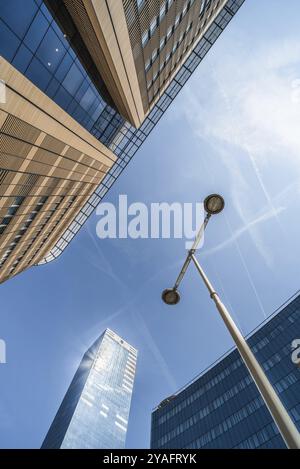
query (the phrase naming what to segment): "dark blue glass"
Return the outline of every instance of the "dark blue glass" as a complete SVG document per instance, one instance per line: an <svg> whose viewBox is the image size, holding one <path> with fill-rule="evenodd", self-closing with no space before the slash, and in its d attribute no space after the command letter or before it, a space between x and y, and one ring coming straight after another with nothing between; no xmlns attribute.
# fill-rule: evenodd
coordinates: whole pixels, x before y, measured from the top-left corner
<svg viewBox="0 0 300 469"><path fill-rule="evenodd" d="M38 9L36 5L33 0L1 0L1 17L8 25L14 33L22 39L27 31L28 28L32 20Z"/></svg>
<svg viewBox="0 0 300 469"><path fill-rule="evenodd" d="M79 103L82 97L83 97L89 86L89 84L87 80L84 80L81 85L77 91L75 95L75 98Z"/></svg>
<svg viewBox="0 0 300 469"><path fill-rule="evenodd" d="M66 52L66 51L56 34L52 29L48 29L47 33L43 38L37 50L36 55L46 67L50 63L53 70L55 70L61 62Z"/></svg>
<svg viewBox="0 0 300 469"><path fill-rule="evenodd" d="M73 62L73 60L68 52L64 56L62 61L57 69L55 73L55 77L62 83L71 66Z"/></svg>
<svg viewBox="0 0 300 469"><path fill-rule="evenodd" d="M41 11L49 22L51 22L53 18L51 14L48 9L44 3L41 3L40 11Z"/></svg>
<svg viewBox="0 0 300 469"><path fill-rule="evenodd" d="M37 48L41 42L49 26L49 22L45 19L44 15L39 12L38 13L31 24L31 25L24 39L25 44L29 47L32 52L35 52Z"/></svg>
<svg viewBox="0 0 300 469"><path fill-rule="evenodd" d="M69 70L63 82L62 83L64 87L68 90L70 94L74 95L82 83L84 79L83 75L76 63L73 63L73 64Z"/></svg>
<svg viewBox="0 0 300 469"><path fill-rule="evenodd" d="M55 100L59 106L60 105L63 109L67 109L68 106L72 100L72 96L69 94L67 90L66 90L62 87L60 87L55 95Z"/></svg>
<svg viewBox="0 0 300 469"><path fill-rule="evenodd" d="M33 58L28 68L27 67L26 75L33 83L43 91L45 91L51 79L51 73L42 65L38 59L34 58Z"/></svg>
<svg viewBox="0 0 300 469"><path fill-rule="evenodd" d="M1 54L5 59L11 62L17 50L20 43L16 36L12 33L8 27L0 20L0 36Z"/></svg>
<svg viewBox="0 0 300 469"><path fill-rule="evenodd" d="M99 117L101 112L102 112L104 106L99 104L98 102L95 110L92 115L92 119L94 123L96 122Z"/></svg>
<svg viewBox="0 0 300 469"><path fill-rule="evenodd" d="M52 98L54 97L58 90L60 86L60 82L54 78L52 78L46 90L47 95Z"/></svg>
<svg viewBox="0 0 300 469"><path fill-rule="evenodd" d="M29 50L27 47L22 44L21 44L20 48L19 48L17 53L14 58L13 63L13 64L19 71L24 72L28 66L28 65L32 59L33 55Z"/></svg>
<svg viewBox="0 0 300 469"><path fill-rule="evenodd" d="M89 87L83 96L80 101L80 105L87 111L89 111L96 98L96 96L94 92L91 87Z"/></svg>

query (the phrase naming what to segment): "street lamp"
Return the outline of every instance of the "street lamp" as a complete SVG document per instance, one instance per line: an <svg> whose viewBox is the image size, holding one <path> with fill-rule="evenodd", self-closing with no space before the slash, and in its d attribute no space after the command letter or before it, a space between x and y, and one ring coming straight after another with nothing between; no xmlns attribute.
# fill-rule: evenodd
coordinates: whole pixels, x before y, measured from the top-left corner
<svg viewBox="0 0 300 469"><path fill-rule="evenodd" d="M214 303L234 341L241 356L259 391L275 422L288 448L300 449L300 435L297 429L285 408L255 357L243 336L233 320L229 312L220 299L218 295L199 263L195 256L196 249L202 237L210 216L221 212L225 205L224 200L219 194L213 194L205 198L204 205L206 216L202 225L199 230L192 247L189 251L173 288L164 290L162 294L162 298L165 303L169 305L176 305L180 300L178 288L191 261L193 261L196 268L209 292L210 296Z"/></svg>

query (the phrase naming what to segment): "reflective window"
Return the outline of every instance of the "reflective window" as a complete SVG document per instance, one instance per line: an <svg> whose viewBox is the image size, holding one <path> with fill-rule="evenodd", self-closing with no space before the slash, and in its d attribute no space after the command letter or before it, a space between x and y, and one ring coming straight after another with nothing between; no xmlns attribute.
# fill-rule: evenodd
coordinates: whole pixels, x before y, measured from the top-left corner
<svg viewBox="0 0 300 469"><path fill-rule="evenodd" d="M23 72L27 69L28 64L32 59L33 55L30 51L25 45L21 44L13 60L13 64L19 71Z"/></svg>
<svg viewBox="0 0 300 469"><path fill-rule="evenodd" d="M12 61L13 58L17 50L19 45L19 41L16 37L6 25L1 21L0 24L0 37L1 53L8 61Z"/></svg>
<svg viewBox="0 0 300 469"><path fill-rule="evenodd" d="M54 71L61 62L64 55L65 55L66 51L53 29L49 28L47 32L43 38L41 43L36 52L37 56L44 65L52 64L50 65Z"/></svg>
<svg viewBox="0 0 300 469"><path fill-rule="evenodd" d="M38 12L38 13L31 24L29 29L24 39L24 43L29 47L32 52L35 52L37 48L41 42L49 26L49 24L42 13Z"/></svg>
<svg viewBox="0 0 300 469"><path fill-rule="evenodd" d="M34 56L31 62L26 71L26 75L33 83L38 84L39 88L43 91L45 91L51 79L51 75L50 71L47 70L46 67L42 66L38 59L37 60Z"/></svg>
<svg viewBox="0 0 300 469"><path fill-rule="evenodd" d="M81 71L80 71L78 67L74 62L73 64L65 77L64 81L62 83L64 87L71 95L75 94L79 87L82 83L84 79L84 78Z"/></svg>
<svg viewBox="0 0 300 469"><path fill-rule="evenodd" d="M15 0L12 2L8 0L1 0L1 18L9 25L12 30L19 38L23 38L36 13L37 8L33 0Z"/></svg>

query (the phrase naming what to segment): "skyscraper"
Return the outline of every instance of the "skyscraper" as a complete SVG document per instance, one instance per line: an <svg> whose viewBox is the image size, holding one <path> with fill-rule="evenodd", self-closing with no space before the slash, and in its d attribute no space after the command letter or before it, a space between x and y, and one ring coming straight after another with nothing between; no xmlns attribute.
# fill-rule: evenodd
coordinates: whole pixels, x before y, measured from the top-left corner
<svg viewBox="0 0 300 469"><path fill-rule="evenodd" d="M98 449L96 448L113 449L124 449L136 366L137 350L127 343L111 330L107 329L86 352L63 400L42 445L42 448L63 448L68 449L83 448Z"/></svg>
<svg viewBox="0 0 300 469"><path fill-rule="evenodd" d="M203 58L245 0L60 0L11 0L0 2L0 78L6 85L6 100L0 104L0 283L30 266L49 262L61 254L126 166Z"/></svg>
<svg viewBox="0 0 300 469"><path fill-rule="evenodd" d="M163 401L152 413L151 448L185 448L189 449L204 448L286 448L285 444L276 426L237 350L233 349L181 390ZM285 305L247 338L249 344L288 411L300 432L300 373L299 362L293 359L293 341L300 338L300 294Z"/></svg>

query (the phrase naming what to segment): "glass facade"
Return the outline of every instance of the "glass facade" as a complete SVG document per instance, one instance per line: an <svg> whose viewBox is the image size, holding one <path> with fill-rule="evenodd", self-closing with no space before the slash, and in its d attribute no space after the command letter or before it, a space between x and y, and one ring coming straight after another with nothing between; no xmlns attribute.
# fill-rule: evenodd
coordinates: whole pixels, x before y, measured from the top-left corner
<svg viewBox="0 0 300 469"><path fill-rule="evenodd" d="M43 443L41 448L56 448L73 449L77 448L90 449L121 449L125 447L125 442L135 373L137 354L136 350L111 330L107 329L85 354L66 394Z"/></svg>
<svg viewBox="0 0 300 469"><path fill-rule="evenodd" d="M59 256L76 234L130 161L194 71L241 6L245 0L229 0L208 28L176 75L139 128L135 128L105 101L95 85L96 75L93 64L86 57L82 66L85 51L80 57L75 51L80 49L78 33L72 26L68 31L62 31L55 18L46 7L46 3L56 4L52 1L32 0L0 0L0 54L67 112L93 135L113 151L117 160L94 193L81 209L75 218L66 229L61 238L41 263L49 262ZM57 2L57 8L62 8L62 2Z"/></svg>
<svg viewBox="0 0 300 469"><path fill-rule="evenodd" d="M208 448L286 448L285 444L249 373L242 361L237 350L233 349L216 363L179 392L165 400L152 413L151 448L185 448L189 449ZM292 341L300 338L300 295L298 295L247 338L248 343L291 416L300 432L300 367L292 359Z"/></svg>

